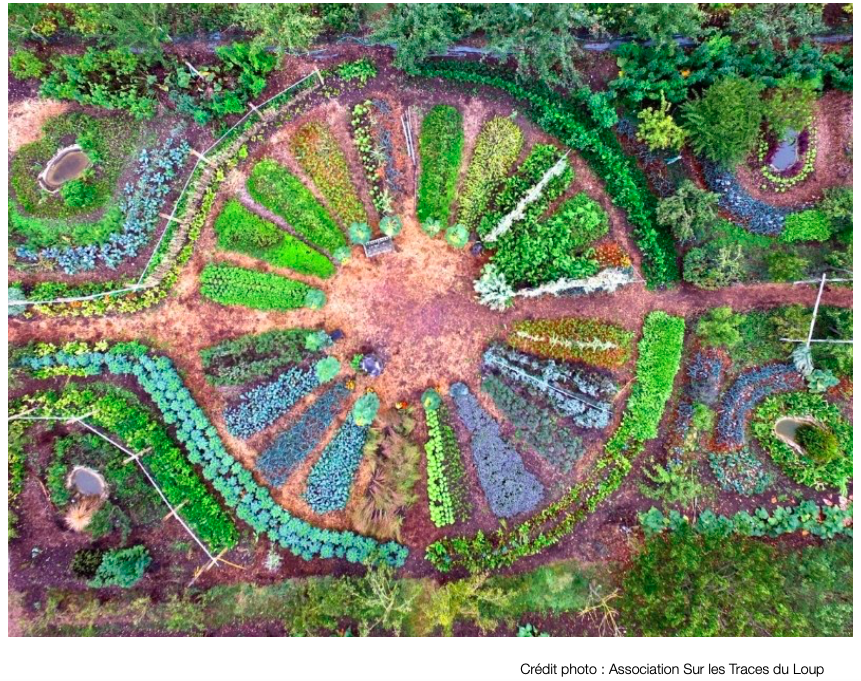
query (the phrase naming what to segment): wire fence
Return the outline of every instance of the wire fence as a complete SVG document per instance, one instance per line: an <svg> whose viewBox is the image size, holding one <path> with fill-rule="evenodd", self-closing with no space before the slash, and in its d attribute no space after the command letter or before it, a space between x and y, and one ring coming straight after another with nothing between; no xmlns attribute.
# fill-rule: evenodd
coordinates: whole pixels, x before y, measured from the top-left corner
<svg viewBox="0 0 861 681"><path fill-rule="evenodd" d="M262 110L272 102L311 78L315 77L319 79L320 85L324 85L324 80L319 68L315 70L286 88L268 98L258 105L251 104L250 109L220 137L216 140L204 151L199 153L197 160L187 177L180 193L174 202L172 210L165 220L165 225L153 250L136 284L117 289L97 293L85 296L67 297L36 301L24 299L18 300L7 299L7 307L57 304L89 301L112 295L136 291L157 285L146 286L143 283L170 229L171 222L177 221L176 213L201 163L207 161L206 156L220 144L240 126L244 124L251 115L261 115Z"/></svg>

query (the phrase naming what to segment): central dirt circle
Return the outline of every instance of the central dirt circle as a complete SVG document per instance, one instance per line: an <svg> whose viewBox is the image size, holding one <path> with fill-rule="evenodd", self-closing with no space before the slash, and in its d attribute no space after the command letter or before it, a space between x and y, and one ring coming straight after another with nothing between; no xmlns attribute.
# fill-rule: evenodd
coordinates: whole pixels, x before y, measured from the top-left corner
<svg viewBox="0 0 861 681"><path fill-rule="evenodd" d="M477 304L471 283L479 271L479 263L466 249L454 250L440 237L432 239L423 234L415 222L407 220L403 232L395 239L396 251L369 260L360 249L354 249L354 255L327 287L328 302L324 310L327 328L342 330L347 338L332 349L343 361L349 362L354 353L374 351L382 357L385 367L383 374L374 381L374 389L389 400L396 401L428 386L447 386L458 379L474 383L481 354L490 333L500 325L501 315Z"/></svg>

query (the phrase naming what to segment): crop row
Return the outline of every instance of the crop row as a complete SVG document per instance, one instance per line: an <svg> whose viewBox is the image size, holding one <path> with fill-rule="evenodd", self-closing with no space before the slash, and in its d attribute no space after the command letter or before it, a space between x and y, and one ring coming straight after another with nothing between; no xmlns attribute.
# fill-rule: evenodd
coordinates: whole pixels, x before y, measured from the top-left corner
<svg viewBox="0 0 861 681"><path fill-rule="evenodd" d="M275 486L283 485L292 472L307 458L331 426L345 402L349 392L341 382L331 387L310 405L290 428L278 435L272 443L255 461L255 466L269 483Z"/></svg>
<svg viewBox="0 0 861 681"><path fill-rule="evenodd" d="M449 391L456 405L459 417L471 434L471 448L480 484L493 514L501 518L508 518L534 510L543 499L545 492L543 485L524 465L520 454L502 437L499 425L484 409L463 383L455 383Z"/></svg>
<svg viewBox="0 0 861 681"><path fill-rule="evenodd" d="M436 527L443 527L468 518L470 508L464 467L458 441L449 419L448 409L436 391L428 390L422 397L428 432L428 439L425 445L429 513L432 521Z"/></svg>
<svg viewBox="0 0 861 681"><path fill-rule="evenodd" d="M596 320L585 318L570 317L553 320L525 320L515 323L507 341L514 348L539 356L570 361L580 361L597 366L610 368L620 366L626 363L630 357L633 334L620 327Z"/></svg>
<svg viewBox="0 0 861 681"><path fill-rule="evenodd" d="M344 234L325 208L320 204L308 188L295 176L272 159L264 159L254 166L247 180L247 187L252 197L258 202L282 218L298 233L307 239L310 243L332 252L347 245Z"/></svg>

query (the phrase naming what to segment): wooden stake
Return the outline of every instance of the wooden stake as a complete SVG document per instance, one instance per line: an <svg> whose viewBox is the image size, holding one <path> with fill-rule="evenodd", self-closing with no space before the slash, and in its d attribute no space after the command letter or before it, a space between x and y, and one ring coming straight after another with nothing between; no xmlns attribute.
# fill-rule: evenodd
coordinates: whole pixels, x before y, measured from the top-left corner
<svg viewBox="0 0 861 681"><path fill-rule="evenodd" d="M66 425L73 425L78 422L82 421L97 412L93 411L84 415L71 418L67 421L66 420Z"/></svg>
<svg viewBox="0 0 861 681"><path fill-rule="evenodd" d="M132 461L140 459L142 456L151 451L152 447L148 447L140 452L133 454L125 459L122 463L125 465Z"/></svg>
<svg viewBox="0 0 861 681"><path fill-rule="evenodd" d="M169 221L172 221L177 223L182 224L181 220L165 213L160 213L159 216Z"/></svg>
<svg viewBox="0 0 861 681"><path fill-rule="evenodd" d="M201 153L191 148L190 153L196 156L202 161L214 168L216 167L216 164L210 160L205 156Z"/></svg>
<svg viewBox="0 0 861 681"><path fill-rule="evenodd" d="M822 273L821 281L814 308L808 336L806 343L807 347L809 347L813 338L814 328L818 312L818 309L827 279L827 273Z"/></svg>
<svg viewBox="0 0 861 681"><path fill-rule="evenodd" d="M248 101L248 105L252 110L253 112L257 114L260 119L264 118L262 113L253 103L253 102Z"/></svg>
<svg viewBox="0 0 861 681"><path fill-rule="evenodd" d="M325 83L321 73L320 73L319 69L315 67L315 72L317 75L320 82L321 86L325 86Z"/></svg>
<svg viewBox="0 0 861 681"><path fill-rule="evenodd" d="M7 421L11 421L24 416L36 410L38 407L32 407L17 414L12 415L8 416Z"/></svg>
<svg viewBox="0 0 861 681"><path fill-rule="evenodd" d="M188 500L187 499L182 501L179 505L176 506L164 517L162 522L166 521L176 514L180 508L181 508L186 504Z"/></svg>

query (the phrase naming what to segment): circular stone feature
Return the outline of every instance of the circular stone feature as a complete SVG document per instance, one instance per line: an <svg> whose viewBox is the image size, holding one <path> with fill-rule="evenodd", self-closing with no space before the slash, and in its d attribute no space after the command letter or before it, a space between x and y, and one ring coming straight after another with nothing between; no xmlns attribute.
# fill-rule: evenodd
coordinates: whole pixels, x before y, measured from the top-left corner
<svg viewBox="0 0 861 681"><path fill-rule="evenodd" d="M86 497L96 496L103 497L106 493L107 486L103 476L93 469L81 466L76 466L69 475L68 485L73 488L80 494Z"/></svg>
<svg viewBox="0 0 861 681"><path fill-rule="evenodd" d="M79 145L75 144L60 150L52 157L38 177L41 186L48 192L56 193L64 183L78 178L90 167L91 161Z"/></svg>

